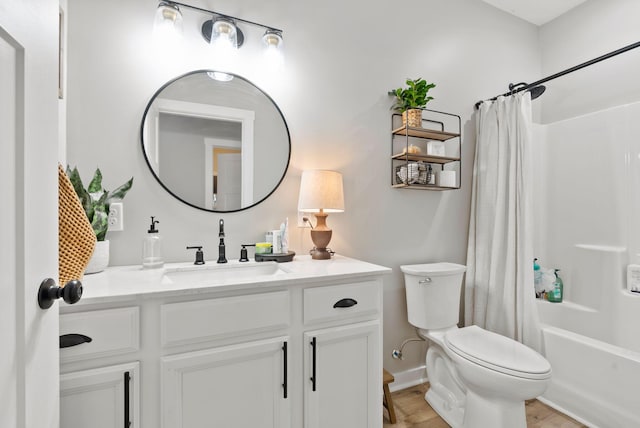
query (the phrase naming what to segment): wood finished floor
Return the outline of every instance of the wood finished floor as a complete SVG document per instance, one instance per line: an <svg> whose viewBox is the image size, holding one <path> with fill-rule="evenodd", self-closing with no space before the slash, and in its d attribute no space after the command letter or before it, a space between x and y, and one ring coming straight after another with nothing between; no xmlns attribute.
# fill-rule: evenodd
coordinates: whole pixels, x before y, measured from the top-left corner
<svg viewBox="0 0 640 428"><path fill-rule="evenodd" d="M450 428L437 414L423 398L428 388L428 383L392 393L397 420L396 424L390 424L387 412L384 408L384 428ZM527 428L586 428L586 426L561 413L537 400L531 400L526 403Z"/></svg>

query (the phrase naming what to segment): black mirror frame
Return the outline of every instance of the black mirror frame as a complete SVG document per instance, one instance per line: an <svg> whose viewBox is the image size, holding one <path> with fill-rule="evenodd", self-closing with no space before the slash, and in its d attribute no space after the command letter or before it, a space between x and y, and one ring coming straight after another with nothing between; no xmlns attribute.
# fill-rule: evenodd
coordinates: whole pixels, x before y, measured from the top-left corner
<svg viewBox="0 0 640 428"><path fill-rule="evenodd" d="M143 156L148 167L154 177L164 190L181 202L189 206L203 211L222 214L243 211L259 205L273 194L281 184L285 177L289 167L291 158L291 138L287 122L280 108L268 94L252 82L245 78L236 74L225 72L225 74L232 75L234 79L239 79L247 83L255 88L267 98L273 105L282 119L285 128L289 146L289 152L287 162L283 172L282 176L270 192L261 199L248 206L233 210L221 211L213 210L201 207L184 200L169 189L162 181L153 169L147 155L144 145L144 131L147 114L151 106L161 92L167 87L178 80L194 74L201 73L213 72L216 70L201 69L188 72L176 77L167 82L156 91L149 101L144 111L140 127L140 144Z"/></svg>

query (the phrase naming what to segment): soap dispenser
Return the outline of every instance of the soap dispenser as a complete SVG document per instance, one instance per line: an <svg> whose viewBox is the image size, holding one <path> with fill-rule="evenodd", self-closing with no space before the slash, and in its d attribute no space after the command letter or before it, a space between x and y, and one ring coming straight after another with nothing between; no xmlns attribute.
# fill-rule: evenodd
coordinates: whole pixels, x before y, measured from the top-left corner
<svg viewBox="0 0 640 428"><path fill-rule="evenodd" d="M162 239L156 226L159 221L155 220L155 216L151 216L151 224L147 235L144 240L143 249L143 259L142 264L144 268L159 268L163 266L162 249Z"/></svg>
<svg viewBox="0 0 640 428"><path fill-rule="evenodd" d="M559 275L558 276L559 269L555 269L554 272L556 277L555 281L553 285L553 289L551 292L547 292L547 299L551 302L557 303L562 302L563 298L563 282Z"/></svg>

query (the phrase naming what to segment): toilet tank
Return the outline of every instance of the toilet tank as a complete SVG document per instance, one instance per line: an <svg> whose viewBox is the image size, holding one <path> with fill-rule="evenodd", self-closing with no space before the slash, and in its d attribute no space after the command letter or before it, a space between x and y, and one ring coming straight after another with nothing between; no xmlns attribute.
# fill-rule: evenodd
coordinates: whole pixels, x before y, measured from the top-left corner
<svg viewBox="0 0 640 428"><path fill-rule="evenodd" d="M408 318L409 323L418 328L430 330L451 327L457 325L459 318L460 295L463 276L467 266L451 263L431 263L429 264L405 265L400 267L404 275L406 294Z"/></svg>

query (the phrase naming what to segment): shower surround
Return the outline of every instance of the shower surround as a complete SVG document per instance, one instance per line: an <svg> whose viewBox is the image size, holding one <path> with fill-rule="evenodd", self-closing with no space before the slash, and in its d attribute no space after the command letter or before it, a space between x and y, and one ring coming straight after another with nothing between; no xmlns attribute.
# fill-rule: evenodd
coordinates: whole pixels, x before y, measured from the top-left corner
<svg viewBox="0 0 640 428"><path fill-rule="evenodd" d="M640 415L637 411L640 401L640 339L636 329L640 322L640 295L629 292L626 287L626 265L640 261L640 170L640 103L633 103L545 125L536 125L534 132L534 151L536 167L535 196L535 252L542 266L559 269L564 282L565 297L563 303L536 302L543 327L543 352L552 365L554 372L551 385L542 398L549 403L593 427L608 428L628 428L640 426Z"/></svg>

